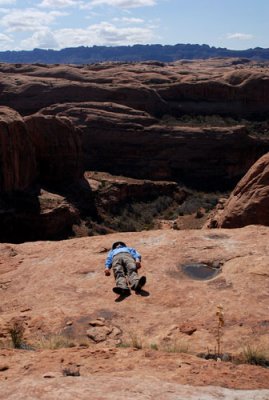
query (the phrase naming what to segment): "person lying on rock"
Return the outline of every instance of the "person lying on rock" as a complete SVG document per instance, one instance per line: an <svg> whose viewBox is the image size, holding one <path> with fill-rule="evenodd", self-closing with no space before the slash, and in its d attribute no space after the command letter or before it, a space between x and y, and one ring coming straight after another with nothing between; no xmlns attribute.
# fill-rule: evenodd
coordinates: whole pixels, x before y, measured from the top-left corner
<svg viewBox="0 0 269 400"><path fill-rule="evenodd" d="M116 286L112 289L116 294L128 296L130 293L130 288L136 292L139 293L146 282L146 277L144 276L139 277L137 271L141 266L141 255L133 248L129 247L123 242L120 241L113 243L112 248L109 252L105 262L105 275L110 277L110 269L113 268L114 277L116 282Z"/></svg>

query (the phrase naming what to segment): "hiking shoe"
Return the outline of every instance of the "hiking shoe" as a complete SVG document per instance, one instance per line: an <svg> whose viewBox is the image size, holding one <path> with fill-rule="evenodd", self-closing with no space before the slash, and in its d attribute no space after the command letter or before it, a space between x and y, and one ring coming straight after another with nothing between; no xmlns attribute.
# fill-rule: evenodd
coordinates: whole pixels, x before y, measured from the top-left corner
<svg viewBox="0 0 269 400"><path fill-rule="evenodd" d="M137 292L140 292L142 288L146 283L146 278L145 276L141 276L135 288L133 289Z"/></svg>
<svg viewBox="0 0 269 400"><path fill-rule="evenodd" d="M130 289L128 288L114 287L113 290L113 292L119 295L126 296L128 296L130 293Z"/></svg>

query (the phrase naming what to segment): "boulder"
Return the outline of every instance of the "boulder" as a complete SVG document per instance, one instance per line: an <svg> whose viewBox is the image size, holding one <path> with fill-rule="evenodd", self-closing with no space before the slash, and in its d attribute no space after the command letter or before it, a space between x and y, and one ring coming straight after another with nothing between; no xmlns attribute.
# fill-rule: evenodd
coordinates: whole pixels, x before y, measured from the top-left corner
<svg viewBox="0 0 269 400"><path fill-rule="evenodd" d="M267 153L255 163L237 185L233 192L232 192L223 209L219 208L218 212L213 216L212 216L207 224L208 227L236 228L254 224L265 225L269 226L269 215L268 211L269 207L269 153Z"/></svg>

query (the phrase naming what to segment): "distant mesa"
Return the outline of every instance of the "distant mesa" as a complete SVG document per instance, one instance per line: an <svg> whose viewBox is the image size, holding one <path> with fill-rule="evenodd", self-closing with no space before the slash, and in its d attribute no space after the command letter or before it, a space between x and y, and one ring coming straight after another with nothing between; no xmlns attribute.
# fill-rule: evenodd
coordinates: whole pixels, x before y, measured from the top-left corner
<svg viewBox="0 0 269 400"><path fill-rule="evenodd" d="M247 63L249 59L256 60L269 60L269 49L259 47L245 50L230 50L226 48L221 48L211 47L205 44L181 44L171 45L149 44L147 45L119 46L112 47L102 46L65 48L58 51L54 50L35 49L31 51L6 51L0 52L0 62L19 63L46 63L53 64L58 63L87 64L99 62L117 61L122 62L137 62L153 60L163 62L172 62L183 59L205 59L217 57L225 58L232 57L241 58L240 64Z"/></svg>

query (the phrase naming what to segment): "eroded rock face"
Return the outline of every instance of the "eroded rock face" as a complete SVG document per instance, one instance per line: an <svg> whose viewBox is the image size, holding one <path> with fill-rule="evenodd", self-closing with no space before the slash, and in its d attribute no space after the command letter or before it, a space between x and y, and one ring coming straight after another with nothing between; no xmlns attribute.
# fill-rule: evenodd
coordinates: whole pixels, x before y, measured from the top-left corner
<svg viewBox="0 0 269 400"><path fill-rule="evenodd" d="M82 161L81 141L79 132L75 130L67 118L59 118L52 116L45 116L36 114L25 118L25 122L26 126L35 148L40 182L53 185L61 185L76 181L83 176Z"/></svg>
<svg viewBox="0 0 269 400"><path fill-rule="evenodd" d="M21 116L15 111L7 107L0 107L0 162L1 166L0 171L0 190L2 193L22 190L27 189L33 183L37 176L37 170L35 154L35 149L24 122Z"/></svg>
<svg viewBox="0 0 269 400"><path fill-rule="evenodd" d="M269 152L256 162L238 184L230 196L223 208L219 210L210 220L206 225L210 227L214 227L237 228L252 224L269 225L269 216L268 212L269 206Z"/></svg>
<svg viewBox="0 0 269 400"><path fill-rule="evenodd" d="M181 182L185 184L206 189L212 188L222 190L235 184L258 158L262 155L269 144L266 140L251 137L243 126L221 127L203 127L173 126L162 124L146 113L113 103L69 103L52 106L41 110L42 114L69 118L72 122L82 133L84 168L88 170L107 171L115 175L122 175L140 179L167 180Z"/></svg>
<svg viewBox="0 0 269 400"><path fill-rule="evenodd" d="M81 66L1 64L0 69L2 73L0 104L10 105L25 115L42 110L42 115L64 116L72 121L73 127L81 129L83 148L83 166L85 170L99 170L142 179L173 180L207 190L210 186L215 189L223 190L225 186L233 187L259 157L269 150L268 140L254 139L241 127L218 127L218 116L231 116L237 118L265 118L268 111L268 89L269 76L266 63L262 66L257 63L237 64L232 60L205 60L207 61L177 62L172 64L150 63L107 63ZM192 116L217 116L216 126L198 127L181 126L170 117L186 115ZM63 141L64 137L59 121L51 119L41 120L40 112L38 118L34 117L35 122L29 122L33 117L26 117L27 124L32 126L31 133L45 125L52 130L52 120L56 127L54 132L60 130ZM39 138L39 154L46 165L42 172L48 180L54 161L44 161L47 149L41 146ZM61 173L61 158L58 153L59 160L55 176L56 181Z"/></svg>
<svg viewBox="0 0 269 400"><path fill-rule="evenodd" d="M232 59L215 59L202 61L179 61L171 64L153 63L106 63L80 66L30 65L18 64L12 65L0 64L0 70L3 74L1 85L2 89L0 104L5 104L19 111L23 114L30 114L36 112L41 108L52 104L79 101L96 101L100 102L109 101L125 105L158 116L168 114L180 115L184 114L227 115L245 117L266 116L269 110L268 93L269 80L267 70L260 67L260 63L250 62L246 65L236 65Z"/></svg>
<svg viewBox="0 0 269 400"><path fill-rule="evenodd" d="M78 210L62 196L40 190L40 186L45 184L58 190L64 185L78 183L83 174L81 153L80 136L66 119L49 116L35 116L27 118L25 122L16 111L5 107L0 107L0 161L1 165L0 178L0 241L17 242L32 240L58 239L69 236L72 232L72 225L79 222Z"/></svg>

